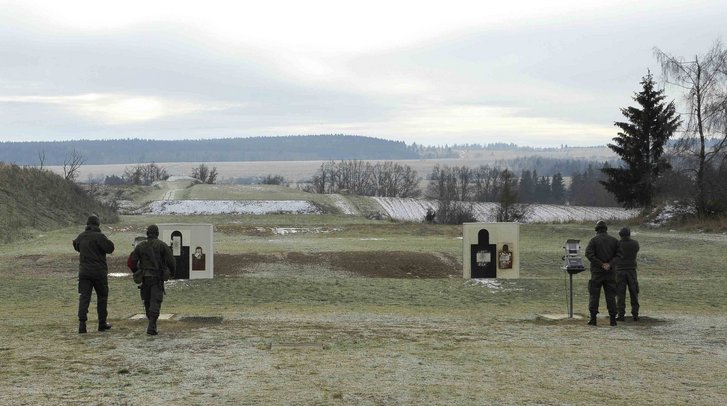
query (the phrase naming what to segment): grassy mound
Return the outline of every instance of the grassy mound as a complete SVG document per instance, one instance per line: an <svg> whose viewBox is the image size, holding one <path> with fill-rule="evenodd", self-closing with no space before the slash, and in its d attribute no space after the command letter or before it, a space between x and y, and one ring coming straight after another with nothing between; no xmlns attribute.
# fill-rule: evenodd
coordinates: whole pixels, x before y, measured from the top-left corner
<svg viewBox="0 0 727 406"><path fill-rule="evenodd" d="M118 215L109 207L103 205L92 198L77 185L52 172L40 169L7 164L0 162L0 243L5 243L25 237L34 230L46 231L84 222L89 214L97 214L104 223L118 222Z"/></svg>

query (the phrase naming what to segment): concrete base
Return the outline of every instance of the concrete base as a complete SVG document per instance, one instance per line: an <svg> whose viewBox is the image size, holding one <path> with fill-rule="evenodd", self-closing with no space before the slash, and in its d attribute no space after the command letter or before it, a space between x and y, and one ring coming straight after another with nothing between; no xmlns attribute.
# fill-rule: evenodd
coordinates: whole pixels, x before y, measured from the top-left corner
<svg viewBox="0 0 727 406"><path fill-rule="evenodd" d="M586 319L582 316L575 313L571 319L568 314L537 314L536 317L540 320L547 320L551 321L566 320L570 319L573 320L582 320Z"/></svg>
<svg viewBox="0 0 727 406"><path fill-rule="evenodd" d="M133 320L146 320L147 318L145 314L135 314L128 319ZM172 319L175 315L176 314L160 314L158 320L168 320Z"/></svg>

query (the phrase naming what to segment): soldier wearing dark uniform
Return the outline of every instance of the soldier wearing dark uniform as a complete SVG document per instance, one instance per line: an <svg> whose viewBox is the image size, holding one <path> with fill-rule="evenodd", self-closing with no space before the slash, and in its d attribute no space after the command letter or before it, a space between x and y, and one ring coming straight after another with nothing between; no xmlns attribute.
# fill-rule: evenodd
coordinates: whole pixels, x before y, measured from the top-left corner
<svg viewBox="0 0 727 406"><path fill-rule="evenodd" d="M164 281L163 272L165 268L169 270L173 276L175 272L175 261L170 247L158 238L160 229L155 225L149 225L146 232L148 238L137 245L131 255L131 263L135 265L132 271L139 269L143 271L143 281L140 288L143 302L148 320L147 335L157 335L157 321L159 316L164 294Z"/></svg>
<svg viewBox="0 0 727 406"><path fill-rule="evenodd" d="M624 227L619 232L620 240L620 244L622 251L622 256L617 265L616 275L617 285L617 309L618 313L617 320L625 321L625 310L626 306L625 301L627 287L630 296L631 312L634 321L639 321L639 300L638 302L639 287L637 277L637 262L636 258L640 248L638 242L630 237L631 233L629 228Z"/></svg>
<svg viewBox="0 0 727 406"><path fill-rule="evenodd" d="M100 221L96 215L88 216L86 229L73 240L73 248L80 253L79 260L78 290L79 296L78 316L79 322L78 333L87 333L86 325L88 309L90 304L92 293L95 289L97 300L98 331L104 331L111 328L111 324L107 323L107 307L109 290L108 285L108 269L105 255L113 253L115 246L100 230Z"/></svg>
<svg viewBox="0 0 727 406"><path fill-rule="evenodd" d="M617 310L615 300L616 287L615 266L622 255L619 242L615 237L611 236L607 233L607 224L602 220L597 222L595 229L596 235L589 242L586 249L585 254L590 263L591 278L589 281L589 308L590 316L589 325L596 325L596 319L598 312L600 297L600 291L603 287L606 299L606 305L609 313L611 326L617 326L616 322Z"/></svg>

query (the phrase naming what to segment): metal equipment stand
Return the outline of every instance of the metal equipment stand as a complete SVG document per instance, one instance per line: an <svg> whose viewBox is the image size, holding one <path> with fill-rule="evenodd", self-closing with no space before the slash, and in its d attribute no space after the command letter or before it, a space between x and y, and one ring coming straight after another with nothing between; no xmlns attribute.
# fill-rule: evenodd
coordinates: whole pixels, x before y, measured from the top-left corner
<svg viewBox="0 0 727 406"><path fill-rule="evenodd" d="M564 247L566 253L563 257L564 265L561 269L569 274L569 279L567 295L568 295L567 306L568 318L573 318L573 275L577 273L583 272L585 268L579 254L580 250L579 240L568 239Z"/></svg>
<svg viewBox="0 0 727 406"><path fill-rule="evenodd" d="M573 318L573 273L569 272L568 271L568 276L569 280L568 285L568 295L567 308L568 318ZM566 271L565 267L563 271Z"/></svg>

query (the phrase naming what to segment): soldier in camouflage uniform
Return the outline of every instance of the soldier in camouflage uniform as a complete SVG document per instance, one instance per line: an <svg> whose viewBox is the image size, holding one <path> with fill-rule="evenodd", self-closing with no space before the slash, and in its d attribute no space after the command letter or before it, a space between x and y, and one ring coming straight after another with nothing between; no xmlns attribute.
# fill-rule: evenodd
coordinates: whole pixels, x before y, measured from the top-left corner
<svg viewBox="0 0 727 406"><path fill-rule="evenodd" d="M619 242L615 237L608 235L606 223L602 220L597 222L595 229L597 234L590 240L586 249L585 254L590 263L591 278L589 281L589 308L590 316L589 325L596 325L596 315L597 317L600 298L600 291L603 287L606 299L606 303L610 318L610 326L617 326L616 320L617 312L615 300L616 287L615 266L622 255Z"/></svg>
<svg viewBox="0 0 727 406"><path fill-rule="evenodd" d="M137 245L131 255L132 271L139 269L144 272L141 287L141 295L148 320L147 335L157 335L157 321L159 316L164 294L164 284L163 271L166 267L174 276L176 264L170 247L158 238L160 229L155 225L149 225L146 232L148 238Z"/></svg>
<svg viewBox="0 0 727 406"><path fill-rule="evenodd" d="M638 302L639 287L637 277L637 263L636 258L640 248L638 242L631 238L631 232L629 228L625 227L619 231L620 243L623 255L617 265L616 275L617 285L617 309L618 313L617 320L625 321L625 300L627 288L630 296L631 312L634 321L639 321L639 300Z"/></svg>
<svg viewBox="0 0 727 406"><path fill-rule="evenodd" d="M113 253L115 246L100 230L100 222L97 216L93 215L88 217L85 230L76 237L72 242L74 250L80 252L79 261L78 290L79 294L78 316L79 322L78 333L87 333L86 320L93 290L95 290L97 299L98 331L104 331L111 328L111 324L107 323L107 306L109 290L108 285L108 268L105 255Z"/></svg>

